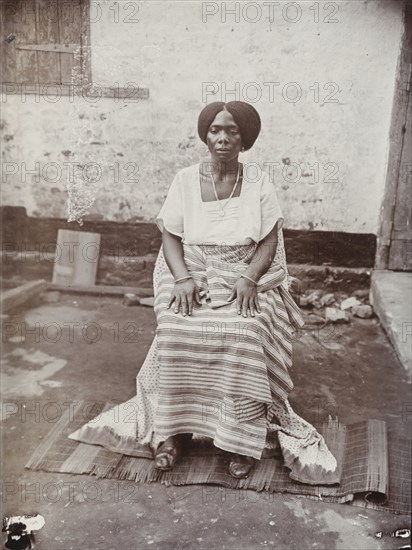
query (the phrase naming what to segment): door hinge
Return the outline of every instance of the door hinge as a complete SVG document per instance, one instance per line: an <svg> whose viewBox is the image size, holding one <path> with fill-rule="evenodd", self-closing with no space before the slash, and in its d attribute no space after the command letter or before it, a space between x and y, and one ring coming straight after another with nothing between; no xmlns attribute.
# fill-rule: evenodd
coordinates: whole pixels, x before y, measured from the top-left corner
<svg viewBox="0 0 412 550"><path fill-rule="evenodd" d="M37 51L46 52L69 53L73 53L80 49L80 45L76 44L22 44L20 45L16 45L16 49L23 50Z"/></svg>

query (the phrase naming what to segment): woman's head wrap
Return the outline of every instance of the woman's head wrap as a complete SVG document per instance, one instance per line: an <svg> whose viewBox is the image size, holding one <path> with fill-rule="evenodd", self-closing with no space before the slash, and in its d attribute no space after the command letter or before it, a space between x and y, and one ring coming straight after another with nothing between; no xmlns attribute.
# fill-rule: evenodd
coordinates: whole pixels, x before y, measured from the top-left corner
<svg viewBox="0 0 412 550"><path fill-rule="evenodd" d="M242 140L242 145L246 151L252 147L260 132L261 126L261 121L258 113L252 105L241 101L232 101L227 103L221 102L215 102L208 105L201 111L198 121L198 133L201 140L207 144L207 134L210 126L218 113L224 110L228 111L232 116L234 120L239 127Z"/></svg>

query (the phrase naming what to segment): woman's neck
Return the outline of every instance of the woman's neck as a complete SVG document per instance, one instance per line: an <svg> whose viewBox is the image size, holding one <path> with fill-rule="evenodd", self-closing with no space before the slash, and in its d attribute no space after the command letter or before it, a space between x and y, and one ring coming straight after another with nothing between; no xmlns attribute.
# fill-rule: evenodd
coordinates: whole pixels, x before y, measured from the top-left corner
<svg viewBox="0 0 412 550"><path fill-rule="evenodd" d="M237 156L236 158L226 162L224 161L217 160L213 158L207 163L209 172L216 178L222 180L234 175L236 178L239 168L239 164Z"/></svg>

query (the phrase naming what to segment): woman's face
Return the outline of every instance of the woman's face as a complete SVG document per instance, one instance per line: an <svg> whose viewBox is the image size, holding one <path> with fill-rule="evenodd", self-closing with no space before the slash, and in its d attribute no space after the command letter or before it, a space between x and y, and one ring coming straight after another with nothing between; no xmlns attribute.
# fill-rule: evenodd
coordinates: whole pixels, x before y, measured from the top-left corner
<svg viewBox="0 0 412 550"><path fill-rule="evenodd" d="M219 162L228 162L237 158L242 147L242 143L240 131L231 114L227 111L221 111L216 116L209 128L207 135L207 144L212 157Z"/></svg>

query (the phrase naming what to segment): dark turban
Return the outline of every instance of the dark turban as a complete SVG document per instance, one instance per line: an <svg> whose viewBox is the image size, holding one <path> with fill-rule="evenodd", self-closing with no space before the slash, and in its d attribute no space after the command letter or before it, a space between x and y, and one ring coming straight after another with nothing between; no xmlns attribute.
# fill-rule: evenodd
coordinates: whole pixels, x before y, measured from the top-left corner
<svg viewBox="0 0 412 550"><path fill-rule="evenodd" d="M258 113L252 105L241 101L232 101L227 103L221 102L215 102L208 105L201 111L198 121L198 133L201 140L207 144L207 134L210 126L218 113L224 110L228 111L232 116L234 120L239 127L242 140L242 145L246 151L252 147L260 132L261 126L261 121Z"/></svg>

